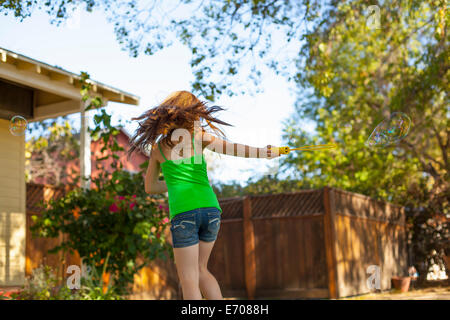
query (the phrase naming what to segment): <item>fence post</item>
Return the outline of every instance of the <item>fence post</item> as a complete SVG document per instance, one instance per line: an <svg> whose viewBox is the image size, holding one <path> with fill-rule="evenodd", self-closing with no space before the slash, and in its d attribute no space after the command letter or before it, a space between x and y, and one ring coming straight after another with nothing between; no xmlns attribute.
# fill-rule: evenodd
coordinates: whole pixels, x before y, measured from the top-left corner
<svg viewBox="0 0 450 320"><path fill-rule="evenodd" d="M253 225L251 219L252 216L251 201L250 197L246 196L243 200L243 229L244 251L244 257L245 279L246 290L248 299L254 299L255 295L256 281L256 268L255 249L255 245Z"/></svg>
<svg viewBox="0 0 450 320"><path fill-rule="evenodd" d="M335 219L333 209L331 205L330 197L331 191L329 187L324 187L323 194L324 192L324 235L327 266L328 278L328 287L330 298L334 299L338 297L337 278L336 253L334 249L335 243Z"/></svg>

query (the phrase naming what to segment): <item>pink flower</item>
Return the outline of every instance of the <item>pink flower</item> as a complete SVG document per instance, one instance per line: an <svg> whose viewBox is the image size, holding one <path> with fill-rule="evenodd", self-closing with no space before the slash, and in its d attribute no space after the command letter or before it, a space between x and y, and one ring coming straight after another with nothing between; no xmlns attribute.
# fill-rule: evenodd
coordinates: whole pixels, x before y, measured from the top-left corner
<svg viewBox="0 0 450 320"><path fill-rule="evenodd" d="M164 224L168 223L169 221L169 219L167 217L162 220Z"/></svg>
<svg viewBox="0 0 450 320"><path fill-rule="evenodd" d="M160 205L157 207L161 210L165 210L164 211L168 212L168 207L166 206Z"/></svg>
<svg viewBox="0 0 450 320"><path fill-rule="evenodd" d="M136 198L136 195L132 195L133 198Z"/></svg>
<svg viewBox="0 0 450 320"><path fill-rule="evenodd" d="M119 209L116 203L113 203L109 208L110 211L113 212L117 212Z"/></svg>
<svg viewBox="0 0 450 320"><path fill-rule="evenodd" d="M124 200L126 198L123 196L119 196L119 200Z"/></svg>
<svg viewBox="0 0 450 320"><path fill-rule="evenodd" d="M137 204L134 202L132 203L130 203L130 209L131 209Z"/></svg>

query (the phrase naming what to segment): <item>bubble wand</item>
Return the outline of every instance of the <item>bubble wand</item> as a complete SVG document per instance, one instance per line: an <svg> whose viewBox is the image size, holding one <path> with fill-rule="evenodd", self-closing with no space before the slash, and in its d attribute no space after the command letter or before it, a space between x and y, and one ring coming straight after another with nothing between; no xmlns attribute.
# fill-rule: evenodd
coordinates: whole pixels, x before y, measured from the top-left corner
<svg viewBox="0 0 450 320"><path fill-rule="evenodd" d="M281 154L288 154L292 151L312 151L323 150L332 149L337 147L337 145L333 144L322 144L320 145L312 145L295 148L290 148L289 146L281 147L274 147L270 148L270 150L276 153Z"/></svg>

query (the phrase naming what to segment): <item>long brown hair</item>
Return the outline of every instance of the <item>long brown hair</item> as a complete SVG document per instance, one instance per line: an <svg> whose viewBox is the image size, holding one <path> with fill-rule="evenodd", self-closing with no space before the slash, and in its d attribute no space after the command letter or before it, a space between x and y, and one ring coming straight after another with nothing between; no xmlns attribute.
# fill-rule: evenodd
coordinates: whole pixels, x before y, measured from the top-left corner
<svg viewBox="0 0 450 320"><path fill-rule="evenodd" d="M233 126L213 116L214 113L225 109L219 106L208 106L207 103L200 100L193 94L187 91L176 91L171 94L159 105L146 111L142 115L130 120L141 120L138 128L130 140L131 146L128 151L128 159L137 149L144 150L147 146L151 146L158 141L173 148L174 144L170 138L173 131L179 128L183 128L193 132L194 126L194 122L203 119L206 121L206 125L201 126L201 130L205 132L204 128L208 126L217 134L225 138L225 134L217 127L212 123Z"/></svg>

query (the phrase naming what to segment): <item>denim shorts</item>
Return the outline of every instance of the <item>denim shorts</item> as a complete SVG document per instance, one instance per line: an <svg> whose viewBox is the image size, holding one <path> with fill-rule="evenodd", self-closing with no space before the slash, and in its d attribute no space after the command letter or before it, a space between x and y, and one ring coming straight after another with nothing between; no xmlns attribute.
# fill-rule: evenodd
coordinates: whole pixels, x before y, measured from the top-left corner
<svg viewBox="0 0 450 320"><path fill-rule="evenodd" d="M207 242L215 241L220 228L221 216L221 211L215 207L207 207L203 208L199 208L177 214L172 219L170 229L172 236L173 248L180 248L194 245L200 242L199 240Z"/></svg>

